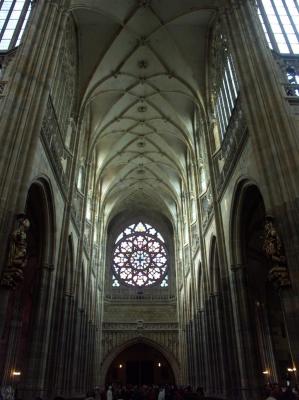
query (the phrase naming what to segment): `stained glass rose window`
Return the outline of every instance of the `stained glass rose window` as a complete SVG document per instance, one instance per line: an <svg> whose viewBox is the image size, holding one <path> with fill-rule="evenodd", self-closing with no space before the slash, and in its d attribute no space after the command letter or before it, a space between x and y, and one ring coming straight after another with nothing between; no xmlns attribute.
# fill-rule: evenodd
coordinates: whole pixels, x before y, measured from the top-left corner
<svg viewBox="0 0 299 400"><path fill-rule="evenodd" d="M157 230L147 223L139 222L128 227L117 237L114 248L113 255L113 281L112 285L115 287L120 286L121 283L133 287L147 287L159 284L162 287L168 287L168 257L165 242L162 236Z"/></svg>

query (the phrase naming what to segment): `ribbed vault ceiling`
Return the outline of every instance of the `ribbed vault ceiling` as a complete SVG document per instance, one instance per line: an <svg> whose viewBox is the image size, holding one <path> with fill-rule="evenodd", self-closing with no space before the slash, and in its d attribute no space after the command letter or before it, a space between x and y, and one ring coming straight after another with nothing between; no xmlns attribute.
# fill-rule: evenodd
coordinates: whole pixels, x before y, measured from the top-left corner
<svg viewBox="0 0 299 400"><path fill-rule="evenodd" d="M177 201L181 194L181 183L186 177L186 159L188 151L192 155L194 148L193 142L195 130L194 117L196 110L204 110L206 52L210 24L219 6L220 1L208 0L72 0L72 12L78 27L79 49L79 78L80 92L83 98L81 112L85 114L88 121L89 144L97 159L97 185L107 215L111 217L121 210L144 207L158 210L171 218L175 217Z"/></svg>

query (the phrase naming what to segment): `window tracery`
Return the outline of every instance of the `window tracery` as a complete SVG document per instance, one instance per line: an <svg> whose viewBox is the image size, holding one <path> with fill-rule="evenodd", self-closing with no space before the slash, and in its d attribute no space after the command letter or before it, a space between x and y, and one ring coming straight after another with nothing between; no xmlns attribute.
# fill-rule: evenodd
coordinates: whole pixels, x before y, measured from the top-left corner
<svg viewBox="0 0 299 400"><path fill-rule="evenodd" d="M150 225L142 222L138 222L127 227L116 239L113 254L112 271L112 287L118 287L122 284L131 287L150 287L156 285L160 285L160 287L168 287L168 256L164 239L158 231Z"/></svg>

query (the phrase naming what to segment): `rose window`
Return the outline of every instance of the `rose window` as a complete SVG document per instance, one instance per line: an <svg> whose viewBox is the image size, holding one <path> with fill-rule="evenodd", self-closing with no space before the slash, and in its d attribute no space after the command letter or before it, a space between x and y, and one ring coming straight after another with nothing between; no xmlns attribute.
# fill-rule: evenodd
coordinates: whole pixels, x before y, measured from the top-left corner
<svg viewBox="0 0 299 400"><path fill-rule="evenodd" d="M160 233L150 225L142 222L130 225L116 239L113 256L113 286L118 287L122 283L129 286L138 287L148 287L156 284L164 287L168 287L168 258L164 240Z"/></svg>

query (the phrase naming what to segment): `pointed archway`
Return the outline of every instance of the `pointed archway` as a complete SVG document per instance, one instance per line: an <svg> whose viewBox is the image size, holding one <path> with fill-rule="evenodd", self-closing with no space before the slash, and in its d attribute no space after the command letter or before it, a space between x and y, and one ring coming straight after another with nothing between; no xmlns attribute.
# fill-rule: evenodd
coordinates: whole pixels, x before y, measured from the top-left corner
<svg viewBox="0 0 299 400"><path fill-rule="evenodd" d="M145 384L150 385L155 384L160 385L171 384L175 384L174 374L168 361L161 352L149 345L142 342L131 345L118 354L111 364L107 372L105 380L106 384L117 383L124 385L128 384L137 385L141 385Z"/></svg>
<svg viewBox="0 0 299 400"><path fill-rule="evenodd" d="M232 225L231 248L233 264L232 271L232 280L234 287L234 302L236 306L236 322L238 326L238 335L236 339L244 349L238 354L241 380L248 385L248 392L254 398L258 398L260 394L258 388L269 382L276 382L288 379L287 368L292 362L285 323L284 311L281 300L281 293L273 284L269 278L269 273L271 266L263 248L263 243L265 234L266 208L263 196L257 185L250 181L242 181L237 189L233 210Z"/></svg>
<svg viewBox="0 0 299 400"><path fill-rule="evenodd" d="M153 341L144 337L139 337L132 340L127 341L113 351L109 355L104 361L102 365L102 383L141 384L176 384L179 380L179 366L174 356L165 348Z"/></svg>

